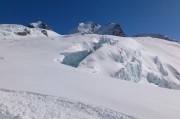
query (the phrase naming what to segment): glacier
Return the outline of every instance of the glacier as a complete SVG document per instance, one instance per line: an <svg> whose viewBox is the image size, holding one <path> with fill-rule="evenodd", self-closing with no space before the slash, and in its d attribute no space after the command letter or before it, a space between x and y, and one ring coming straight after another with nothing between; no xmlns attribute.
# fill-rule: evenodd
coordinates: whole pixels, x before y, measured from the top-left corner
<svg viewBox="0 0 180 119"><path fill-rule="evenodd" d="M0 117L5 118L29 119L33 118L38 119L47 119L52 118L57 119L61 118L65 119L67 118L80 119L84 118L89 119L107 118L122 119L179 119L180 105L179 101L180 97L179 87L180 83L180 64L179 59L180 43L173 42L157 38L145 37L122 37L110 35L86 34L79 34L61 35L51 30L46 29L48 36L44 35L41 31L45 29L39 28L29 28L21 25L9 24L5 25L0 25L0 101ZM27 30L30 32L25 35L18 35L17 32L23 32Z"/></svg>

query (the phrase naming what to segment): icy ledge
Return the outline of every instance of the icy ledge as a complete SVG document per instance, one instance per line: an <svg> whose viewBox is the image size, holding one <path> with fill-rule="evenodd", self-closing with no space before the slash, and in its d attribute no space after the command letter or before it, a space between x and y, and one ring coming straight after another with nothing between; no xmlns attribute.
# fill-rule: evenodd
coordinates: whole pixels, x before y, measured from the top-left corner
<svg viewBox="0 0 180 119"><path fill-rule="evenodd" d="M119 112L115 111L105 108L87 104L63 98L45 95L35 93L27 92L19 92L1 89L0 90L0 115L8 115L12 117L12 119L136 119L135 117L123 114Z"/></svg>

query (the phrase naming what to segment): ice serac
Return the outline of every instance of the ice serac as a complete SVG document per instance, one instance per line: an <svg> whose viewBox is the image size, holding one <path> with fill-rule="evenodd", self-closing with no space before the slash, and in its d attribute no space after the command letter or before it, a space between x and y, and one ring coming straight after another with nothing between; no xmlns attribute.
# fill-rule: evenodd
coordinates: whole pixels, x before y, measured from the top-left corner
<svg viewBox="0 0 180 119"><path fill-rule="evenodd" d="M100 25L96 23L92 22L83 22L85 23L80 23L68 33L73 34L93 34L108 35L120 36L124 37L125 35L125 34L120 25L116 23L111 23L104 25Z"/></svg>
<svg viewBox="0 0 180 119"><path fill-rule="evenodd" d="M176 41L174 39L170 38L167 36L160 34L146 33L140 33L133 36L136 37L149 37L162 39L170 41Z"/></svg>
<svg viewBox="0 0 180 119"><path fill-rule="evenodd" d="M62 60L61 58L55 60L58 62L62 62L60 63L67 65L74 67L78 67L81 62L87 57L97 50L101 48L104 44L109 44L113 45L117 42L109 38L104 37L100 37L98 40L98 42L92 42L91 46L88 49L80 51L72 52L64 52L59 54L62 56ZM84 45L83 43L82 45Z"/></svg>
<svg viewBox="0 0 180 119"><path fill-rule="evenodd" d="M172 57L168 57L172 55L174 60L178 63L176 60L177 55L171 52L167 52L165 47L174 48L178 51L179 49L179 44L175 42L171 42L159 39L151 38L146 38L149 40L141 40L141 38L136 38L136 39L124 37L111 36L107 36L91 34L92 35L87 35L71 36L80 39L86 39L81 44L78 40L77 43L74 41L73 45L67 46L63 52L61 52L59 58L56 59L57 62L74 67L78 68L100 75L107 76L123 80L130 81L137 83L145 82L151 85L155 85L160 87L174 89L180 89L180 81L179 83L180 77L179 68L169 65L174 63L172 62L166 62L169 60L171 61ZM164 46L162 48L157 46L153 44L153 40L155 42L159 42L160 46ZM156 50L152 52L155 48ZM173 43L173 45L169 44ZM176 46L178 47L173 47Z"/></svg>

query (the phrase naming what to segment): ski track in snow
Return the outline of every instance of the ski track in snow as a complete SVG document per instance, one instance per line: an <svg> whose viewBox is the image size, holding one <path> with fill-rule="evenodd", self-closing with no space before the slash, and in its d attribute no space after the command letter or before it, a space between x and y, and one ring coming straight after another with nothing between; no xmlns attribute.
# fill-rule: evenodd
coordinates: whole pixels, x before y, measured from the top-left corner
<svg viewBox="0 0 180 119"><path fill-rule="evenodd" d="M19 92L9 90L1 89L0 90L0 114L6 115L12 117L12 119L136 119L135 117L123 114L119 112L108 109L107 108L99 107L80 102L75 101L64 98L57 97L46 95L36 93L26 92L19 91Z"/></svg>

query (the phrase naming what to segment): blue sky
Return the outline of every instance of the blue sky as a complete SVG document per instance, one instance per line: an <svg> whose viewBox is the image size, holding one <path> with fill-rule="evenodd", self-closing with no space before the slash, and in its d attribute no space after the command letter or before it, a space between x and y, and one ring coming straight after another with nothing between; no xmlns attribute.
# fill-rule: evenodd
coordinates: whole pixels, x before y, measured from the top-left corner
<svg viewBox="0 0 180 119"><path fill-rule="evenodd" d="M92 21L101 24L106 24L110 22L115 22L120 24L124 30L126 34L130 36L140 32L155 33L160 33L169 36L178 40L180 40L180 0L0 0L0 24L4 24L4 23L8 24L12 23L17 24L21 24L25 25L29 23L41 20L47 23L53 29L61 34L65 34L73 27L79 22Z"/></svg>

